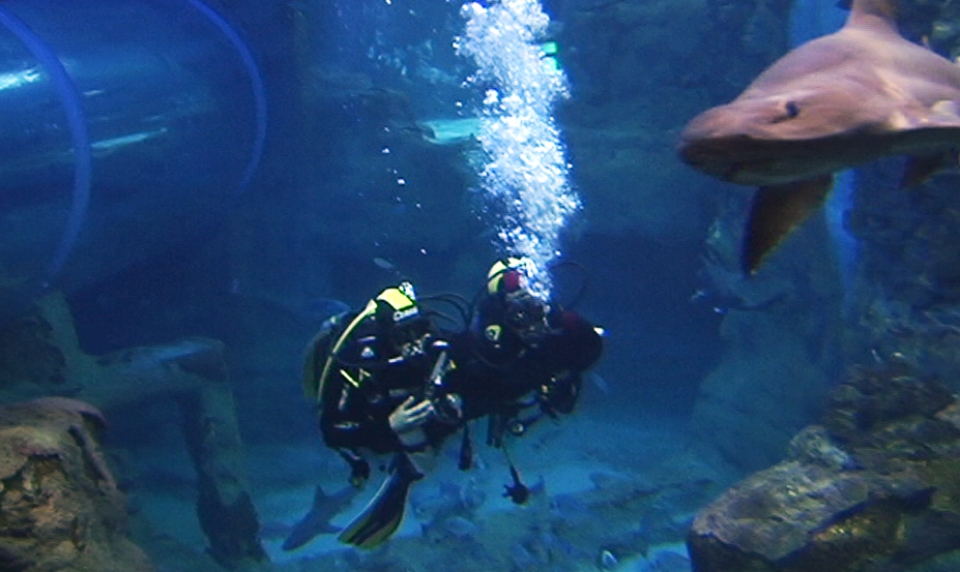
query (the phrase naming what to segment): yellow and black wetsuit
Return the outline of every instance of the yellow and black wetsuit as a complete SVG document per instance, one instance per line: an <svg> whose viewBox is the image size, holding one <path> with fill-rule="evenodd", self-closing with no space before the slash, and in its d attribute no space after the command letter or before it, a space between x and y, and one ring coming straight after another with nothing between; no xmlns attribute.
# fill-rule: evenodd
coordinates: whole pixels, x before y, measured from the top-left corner
<svg viewBox="0 0 960 572"><path fill-rule="evenodd" d="M428 379L440 354L439 336L430 321L422 315L413 298L402 287L385 289L361 311L338 316L324 327L308 348L304 371L305 387L308 395L317 399L321 431L325 444L331 448L352 450L367 449L379 454L401 450L400 443L389 425L389 415L410 396L422 396Z"/></svg>

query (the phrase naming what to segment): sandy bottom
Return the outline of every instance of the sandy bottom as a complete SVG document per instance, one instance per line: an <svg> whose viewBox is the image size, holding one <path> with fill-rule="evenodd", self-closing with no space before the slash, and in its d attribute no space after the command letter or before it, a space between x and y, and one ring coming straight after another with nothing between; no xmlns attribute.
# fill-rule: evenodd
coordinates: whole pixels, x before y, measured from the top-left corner
<svg viewBox="0 0 960 572"><path fill-rule="evenodd" d="M600 420L576 415L557 423L546 419L509 445L510 453L525 482L555 510L560 500L600 494L607 477L623 482L676 484L710 477L711 467L696 454L685 454L688 440L682 425L669 422L645 421L643 426L611 419ZM311 570L313 564L333 554L356 551L337 542L335 534L324 534L294 551L285 551L280 547L292 528L309 511L318 484L329 494L344 488L348 472L345 463L318 441L248 447L247 462L254 500L262 525L262 543L276 569ZM467 518L442 523L458 537L483 544L494 532L477 524L506 515L511 523L522 523L526 513L533 518L534 508L516 506L502 494L511 477L503 454L484 445L485 428L479 425L473 428L476 467L464 473L456 468L460 439L452 438L427 477L414 485L403 524L389 545L424 536L457 494L479 499ZM184 451L172 447L136 457L149 460L140 469L141 478L130 494L137 521L146 524L154 541L137 539L160 563L160 570L199 570L197 562L177 565L173 553L196 556L202 562L207 542L196 519L192 469ZM594 555L572 554L571 560L584 560L583 569L680 572L687 557L680 533L674 539L657 537L639 553L605 559L600 546ZM384 476L377 470L368 485L330 522L341 528L366 505ZM662 504L656 507L661 521L665 512L678 523L688 522L693 513L688 503ZM509 542L510 531L497 530L497 542ZM637 514L633 527L643 528L645 514ZM519 540L523 524L516 525Z"/></svg>

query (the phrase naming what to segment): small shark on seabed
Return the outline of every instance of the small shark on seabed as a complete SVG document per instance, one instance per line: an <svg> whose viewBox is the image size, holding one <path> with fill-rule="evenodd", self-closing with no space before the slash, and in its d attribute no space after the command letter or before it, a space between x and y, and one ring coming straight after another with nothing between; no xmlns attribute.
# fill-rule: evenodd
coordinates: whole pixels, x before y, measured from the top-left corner
<svg viewBox="0 0 960 572"><path fill-rule="evenodd" d="M295 525L282 545L284 551L294 550L310 542L318 535L339 533L341 528L331 524L330 520L345 509L359 493L360 489L349 485L331 495L327 495L319 485L316 488L312 506L308 513Z"/></svg>
<svg viewBox="0 0 960 572"><path fill-rule="evenodd" d="M709 109L692 119L681 134L678 153L685 162L708 175L736 184L760 186L753 200L744 236L741 258L744 273L755 274L768 254L776 248L785 237L823 204L836 172L886 156L901 155L908 158L901 184L904 188L920 184L940 168L954 162L960 145L960 67L935 52L902 38L896 25L897 0L854 0L847 21L840 31L811 41L794 49L766 69L732 102Z"/></svg>

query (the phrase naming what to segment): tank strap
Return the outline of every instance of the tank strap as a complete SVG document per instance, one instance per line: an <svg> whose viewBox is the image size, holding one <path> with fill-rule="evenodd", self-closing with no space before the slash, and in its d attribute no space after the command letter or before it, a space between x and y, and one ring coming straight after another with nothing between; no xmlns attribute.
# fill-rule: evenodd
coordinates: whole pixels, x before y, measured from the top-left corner
<svg viewBox="0 0 960 572"><path fill-rule="evenodd" d="M354 331L362 321L374 315L377 308L377 304L375 300L370 300L366 306L350 323L343 331L331 350L325 362L318 381L317 400L319 406L323 405L324 388L326 381L329 377L338 354Z"/></svg>

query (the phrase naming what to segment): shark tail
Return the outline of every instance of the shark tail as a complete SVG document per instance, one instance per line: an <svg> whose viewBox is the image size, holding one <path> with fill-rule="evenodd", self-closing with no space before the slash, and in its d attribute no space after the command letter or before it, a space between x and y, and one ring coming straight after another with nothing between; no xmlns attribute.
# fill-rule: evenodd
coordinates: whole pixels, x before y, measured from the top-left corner
<svg viewBox="0 0 960 572"><path fill-rule="evenodd" d="M360 514L347 525L337 538L342 542L366 549L372 549L382 544L394 534L401 524L409 491L412 484L423 477L405 453L400 453L394 458L392 470L376 494Z"/></svg>

